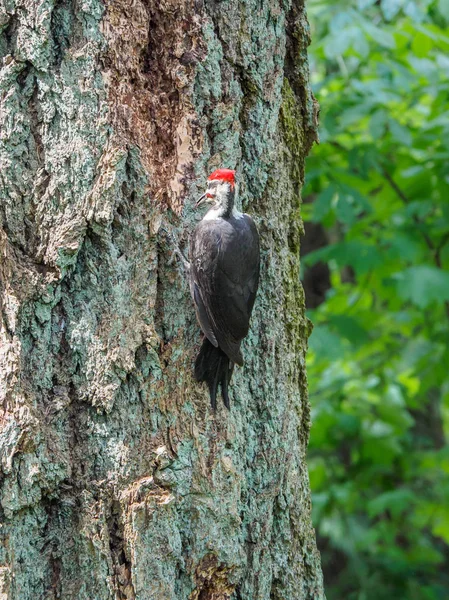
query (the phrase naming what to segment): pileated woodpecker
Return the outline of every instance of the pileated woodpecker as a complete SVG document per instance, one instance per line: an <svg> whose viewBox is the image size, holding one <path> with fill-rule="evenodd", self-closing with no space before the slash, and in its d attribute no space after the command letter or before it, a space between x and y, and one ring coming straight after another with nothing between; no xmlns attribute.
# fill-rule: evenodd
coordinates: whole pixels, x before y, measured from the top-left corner
<svg viewBox="0 0 449 600"><path fill-rule="evenodd" d="M195 377L197 381L205 381L209 387L212 409L216 409L217 390L220 384L225 407L230 408L228 386L232 376L234 364L243 365L243 359L240 349L241 343L248 333L250 319L258 287L260 259L258 231L251 217L238 211L235 206L235 170L218 169L209 176L207 190L196 202L197 207L205 203L212 203L211 207L196 227L191 237L189 274L191 294L195 304L197 318L205 337L195 363Z"/></svg>

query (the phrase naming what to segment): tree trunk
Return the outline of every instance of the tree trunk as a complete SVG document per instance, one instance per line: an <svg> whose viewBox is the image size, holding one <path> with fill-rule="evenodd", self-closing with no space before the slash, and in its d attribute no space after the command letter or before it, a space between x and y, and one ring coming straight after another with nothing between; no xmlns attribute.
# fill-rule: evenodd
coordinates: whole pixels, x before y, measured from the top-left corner
<svg viewBox="0 0 449 600"><path fill-rule="evenodd" d="M308 329L299 277L300 194L305 156L316 136L315 107L308 82L306 17L301 0L105 0L0 0L1 51L0 176L2 199L0 241L1 324L0 385L2 406L0 443L1 491L0 599L153 600L294 600L323 598L320 564L311 523L309 486L305 460L309 421L304 358ZM221 404L215 416L210 408L207 390L193 381L192 366L201 338L186 282L170 259L172 248L164 230L169 230L185 250L196 219L192 201L203 190L207 173L218 167L239 168L241 204L259 224L262 252L261 284L248 337L243 346L245 366L234 371L230 413Z"/></svg>

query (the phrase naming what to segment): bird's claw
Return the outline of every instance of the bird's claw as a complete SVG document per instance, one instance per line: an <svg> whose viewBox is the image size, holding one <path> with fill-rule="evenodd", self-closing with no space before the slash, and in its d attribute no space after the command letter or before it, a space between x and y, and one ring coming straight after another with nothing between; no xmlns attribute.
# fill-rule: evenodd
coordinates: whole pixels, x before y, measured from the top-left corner
<svg viewBox="0 0 449 600"><path fill-rule="evenodd" d="M178 247L175 247L173 251L172 251L169 259L167 262L168 265L171 266L175 263L177 257L178 258L183 262L183 258L185 260L181 252Z"/></svg>
<svg viewBox="0 0 449 600"><path fill-rule="evenodd" d="M167 262L168 265L171 266L176 262L177 257L181 263L184 270L188 271L190 267L190 264L187 260L182 253L176 240L173 234L164 227L162 226L159 231L161 232L167 244L173 248L170 254L170 257Z"/></svg>

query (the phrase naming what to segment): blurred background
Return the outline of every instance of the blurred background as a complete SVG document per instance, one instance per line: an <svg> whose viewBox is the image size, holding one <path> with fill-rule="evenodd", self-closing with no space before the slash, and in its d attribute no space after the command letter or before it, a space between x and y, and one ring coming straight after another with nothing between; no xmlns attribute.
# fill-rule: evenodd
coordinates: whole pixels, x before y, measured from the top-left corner
<svg viewBox="0 0 449 600"><path fill-rule="evenodd" d="M442 600L449 595L449 322L449 0L308 0L307 6L312 36L310 55L314 92L321 106L320 146L315 146L307 163L303 210L306 232L302 247L304 284L309 317L314 324L308 359L308 367L313 423L309 454L314 517L323 563L328 600Z"/></svg>

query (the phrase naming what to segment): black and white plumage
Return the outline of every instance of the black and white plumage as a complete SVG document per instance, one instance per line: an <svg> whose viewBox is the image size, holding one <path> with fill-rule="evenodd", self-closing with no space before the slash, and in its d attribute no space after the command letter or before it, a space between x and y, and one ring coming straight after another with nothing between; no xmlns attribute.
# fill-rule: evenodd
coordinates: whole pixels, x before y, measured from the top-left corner
<svg viewBox="0 0 449 600"><path fill-rule="evenodd" d="M212 407L216 408L217 389L220 385L225 406L230 409L228 388L235 364L244 365L240 348L242 340L246 337L258 286L260 257L258 231L250 216L237 211L234 205L235 193L235 171L220 168L209 177L207 191L197 202L197 206L209 201L213 205L192 233L190 245L190 288L198 320L205 337L195 364L195 378L208 384Z"/></svg>

